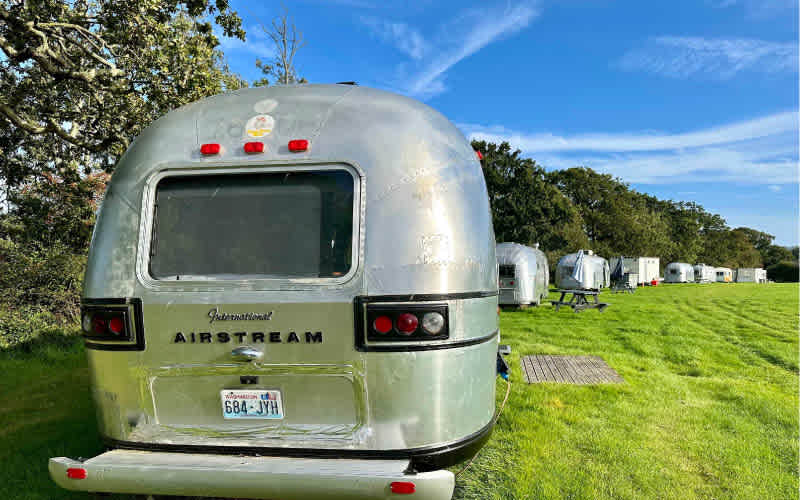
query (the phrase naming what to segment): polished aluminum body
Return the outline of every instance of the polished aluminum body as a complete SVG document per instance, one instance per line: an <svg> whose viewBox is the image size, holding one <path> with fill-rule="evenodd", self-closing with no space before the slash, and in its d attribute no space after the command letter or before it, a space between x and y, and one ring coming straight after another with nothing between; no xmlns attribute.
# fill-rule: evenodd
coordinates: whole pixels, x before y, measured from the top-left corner
<svg viewBox="0 0 800 500"><path fill-rule="evenodd" d="M654 280L658 279L660 275L660 259L657 257L622 257L623 261L623 272L638 275L637 280L637 284L648 284ZM612 257L609 263L612 270L616 268L618 262L621 257Z"/></svg>
<svg viewBox="0 0 800 500"><path fill-rule="evenodd" d="M664 274L664 283L687 283L695 281L694 269L692 265L686 263L674 262L666 266Z"/></svg>
<svg viewBox="0 0 800 500"><path fill-rule="evenodd" d="M735 281L738 283L744 282L761 283L767 283L767 273L765 269L761 268L737 268L735 274Z"/></svg>
<svg viewBox="0 0 800 500"><path fill-rule="evenodd" d="M693 266L695 282L700 283L710 283L716 281L716 269L715 267L700 263Z"/></svg>
<svg viewBox="0 0 800 500"><path fill-rule="evenodd" d="M93 236L84 287L85 299L132 297L141 299L146 346L143 351L88 351L101 434L108 440L154 445L172 445L347 450L407 450L455 443L489 426L494 411L497 316L497 281L494 237L486 188L477 157L462 133L438 112L412 99L372 89L346 85L307 85L246 89L209 98L168 113L145 130L119 162L110 183ZM155 187L160 180L174 176L316 170L348 171L355 185L352 267L346 275L323 279L154 279L148 266L153 220ZM356 297L408 297L417 304L423 296L449 307L450 340L433 344L462 343L464 347L377 353L355 348L355 327L365 319L354 315ZM222 418L219 407L219 389L239 386L241 376L257 376L262 387L283 391L286 416L283 420L233 423ZM175 332L279 332L282 342L251 344L251 334L230 343L174 343ZM271 130L258 139L266 145L264 154L244 154L245 129L254 117L265 115L275 122ZM324 343L286 343L287 332L324 332ZM198 152L202 143L220 143L220 155L205 157ZM287 142L306 138L311 146L303 153L289 152ZM208 322L211 310L239 316Z"/></svg>
<svg viewBox="0 0 800 500"><path fill-rule="evenodd" d="M548 294L549 282L549 271L546 255L541 250L516 243L505 242L497 245L496 250L496 255L500 273L499 283L500 289L500 296L499 301L501 305L513 305L524 306L533 304L538 306ZM510 271L504 274L504 270Z"/></svg>
<svg viewBox="0 0 800 500"><path fill-rule="evenodd" d="M585 250L581 259L580 252L574 253L563 256L557 263L556 272L556 286L561 289L567 289L571 290L576 289L595 290L610 287L610 269L608 261L606 259L594 254L591 250ZM576 266L582 266L583 270L579 273L576 270ZM576 279L576 273L581 275L581 279Z"/></svg>

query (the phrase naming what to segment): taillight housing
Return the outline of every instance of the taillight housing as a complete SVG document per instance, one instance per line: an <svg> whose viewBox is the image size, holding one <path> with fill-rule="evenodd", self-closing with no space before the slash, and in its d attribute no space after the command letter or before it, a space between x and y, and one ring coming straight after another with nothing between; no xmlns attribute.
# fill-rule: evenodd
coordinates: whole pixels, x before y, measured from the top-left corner
<svg viewBox="0 0 800 500"><path fill-rule="evenodd" d="M144 336L141 311L141 302L137 299L85 299L82 304L81 311L81 326L89 348L112 350L144 350Z"/></svg>
<svg viewBox="0 0 800 500"><path fill-rule="evenodd" d="M366 339L371 342L416 342L449 339L449 327L448 308L447 304L366 304Z"/></svg>

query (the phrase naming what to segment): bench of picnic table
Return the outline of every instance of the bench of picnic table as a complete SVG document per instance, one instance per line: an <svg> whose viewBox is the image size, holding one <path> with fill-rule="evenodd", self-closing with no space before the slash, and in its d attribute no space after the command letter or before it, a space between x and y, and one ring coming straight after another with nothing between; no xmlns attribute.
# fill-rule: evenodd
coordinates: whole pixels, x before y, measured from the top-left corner
<svg viewBox="0 0 800 500"><path fill-rule="evenodd" d="M561 306L567 306L572 308L575 312L579 312L585 309L597 308L601 312L610 304L599 301L599 291L593 290L569 290L557 289L556 292L561 294L559 300L552 300L550 301L558 312ZM567 302L565 299L567 294L573 295ZM589 301L586 297L592 297L594 301Z"/></svg>

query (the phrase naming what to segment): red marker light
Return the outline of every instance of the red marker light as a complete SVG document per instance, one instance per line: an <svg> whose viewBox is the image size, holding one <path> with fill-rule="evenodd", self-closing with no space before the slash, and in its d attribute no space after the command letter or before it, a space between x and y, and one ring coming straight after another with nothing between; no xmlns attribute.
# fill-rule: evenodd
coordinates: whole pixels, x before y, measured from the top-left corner
<svg viewBox="0 0 800 500"><path fill-rule="evenodd" d="M373 328L378 332L382 334L388 333L392 328L392 320L387 316L380 316L374 320L373 324Z"/></svg>
<svg viewBox="0 0 800 500"><path fill-rule="evenodd" d="M120 317L116 316L109 320L108 325L109 330L113 333L117 335L123 333L124 329L124 322Z"/></svg>
<svg viewBox="0 0 800 500"><path fill-rule="evenodd" d="M418 318L414 314L408 313L404 313L397 317L397 329L403 334L409 335L416 331L418 326Z"/></svg>
<svg viewBox="0 0 800 500"><path fill-rule="evenodd" d="M391 482L390 485L391 492L397 494L411 494L415 493L415 487L414 483L410 482Z"/></svg>
<svg viewBox="0 0 800 500"><path fill-rule="evenodd" d="M263 153L264 149L264 144L261 142L248 142L244 144L244 152L248 154Z"/></svg>
<svg viewBox="0 0 800 500"><path fill-rule="evenodd" d="M95 333L99 335L103 335L106 331L106 322L103 318L96 317L92 319L92 329Z"/></svg>
<svg viewBox="0 0 800 500"><path fill-rule="evenodd" d="M201 154L206 155L215 155L220 153L221 148L220 144L212 143L202 144L200 150Z"/></svg>
<svg viewBox="0 0 800 500"><path fill-rule="evenodd" d="M479 160L483 160L483 156L481 152L478 150L475 151L475 152Z"/></svg>
<svg viewBox="0 0 800 500"><path fill-rule="evenodd" d="M87 479L87 473L86 469L82 468L67 468L67 477L71 479Z"/></svg>
<svg viewBox="0 0 800 500"><path fill-rule="evenodd" d="M308 140L302 139L297 139L293 140L290 140L288 144L288 148L290 152L300 152L307 151L309 143Z"/></svg>

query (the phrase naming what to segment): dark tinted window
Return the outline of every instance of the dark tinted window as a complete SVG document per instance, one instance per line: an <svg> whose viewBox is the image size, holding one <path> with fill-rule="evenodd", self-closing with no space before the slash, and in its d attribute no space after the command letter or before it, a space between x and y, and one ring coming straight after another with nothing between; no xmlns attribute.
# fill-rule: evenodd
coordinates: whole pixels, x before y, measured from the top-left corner
<svg viewBox="0 0 800 500"><path fill-rule="evenodd" d="M511 265L499 265L499 276L502 278L515 278L515 266Z"/></svg>
<svg viewBox="0 0 800 500"><path fill-rule="evenodd" d="M316 172L198 175L165 178L158 183L150 264L151 275L157 279L205 279L296 278L336 277L346 274L351 268L354 177L343 171Z"/></svg>

